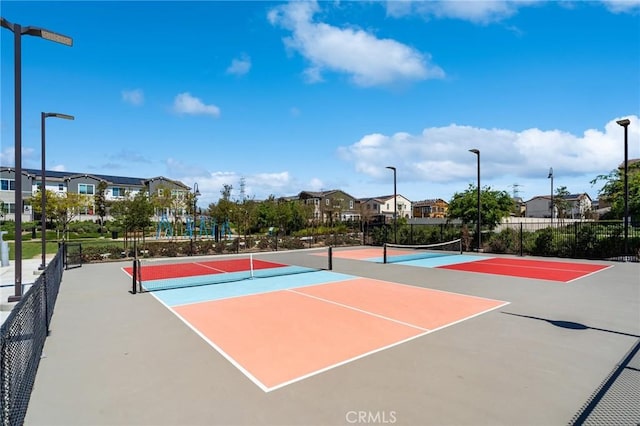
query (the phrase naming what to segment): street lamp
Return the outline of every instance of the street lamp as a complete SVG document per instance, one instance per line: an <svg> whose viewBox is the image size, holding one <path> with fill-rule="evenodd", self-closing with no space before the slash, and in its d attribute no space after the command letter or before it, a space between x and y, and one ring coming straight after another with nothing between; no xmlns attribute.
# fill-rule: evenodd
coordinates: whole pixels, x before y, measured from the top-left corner
<svg viewBox="0 0 640 426"><path fill-rule="evenodd" d="M46 187L45 182L46 178L45 169L45 157L46 147L45 124L46 118L51 117L59 118L69 120L74 120L75 116L58 113L49 113L41 112L41 221L42 243L42 248L41 250L42 262L39 268L40 270L44 270L46 265Z"/></svg>
<svg viewBox="0 0 640 426"><path fill-rule="evenodd" d="M21 114L21 39L22 35L29 35L38 37L72 47L73 42L72 38L43 28L29 26L23 27L19 24L9 22L4 18L0 16L0 26L11 30L14 34L14 127L15 141L14 145L15 157L15 213L15 272L14 295L8 297L8 302L14 302L19 300L22 296L22 186L22 170L21 151L22 147Z"/></svg>
<svg viewBox="0 0 640 426"><path fill-rule="evenodd" d="M553 167L549 169L548 179L551 179L551 186L550 197L551 203L550 201L551 217L551 226L553 226L554 208L554 199L553 192L554 188L553 181L554 176L553 175Z"/></svg>
<svg viewBox="0 0 640 426"><path fill-rule="evenodd" d="M194 182L194 195L193 214L193 234L195 234L196 224L196 209L197 197L201 195L201 194L198 188L198 184Z"/></svg>
<svg viewBox="0 0 640 426"><path fill-rule="evenodd" d="M476 227L477 241L477 251L480 252L481 244L481 200L480 177L480 151L477 149L471 149L468 151L477 155L477 206L478 214Z"/></svg>
<svg viewBox="0 0 640 426"><path fill-rule="evenodd" d="M394 220L394 244L397 244L397 193L396 172L396 168L392 166L387 166L386 168L391 170L393 171L394 181L394 214L393 218Z"/></svg>
<svg viewBox="0 0 640 426"><path fill-rule="evenodd" d="M629 193L628 186L628 127L630 123L629 119L616 120L617 124L624 127L624 254L625 258L629 254L628 249L628 219L629 221L628 202Z"/></svg>

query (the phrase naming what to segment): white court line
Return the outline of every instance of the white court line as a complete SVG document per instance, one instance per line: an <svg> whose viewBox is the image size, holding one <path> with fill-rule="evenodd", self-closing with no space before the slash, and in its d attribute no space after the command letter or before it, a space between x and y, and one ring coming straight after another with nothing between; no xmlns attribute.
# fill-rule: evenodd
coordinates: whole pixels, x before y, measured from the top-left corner
<svg viewBox="0 0 640 426"><path fill-rule="evenodd" d="M287 289L287 291L310 298L335 305L372 316L385 320L393 322L423 331L427 331L431 330L419 326L395 319L358 308L328 299L323 298L316 296L311 295L300 292L293 289Z"/></svg>
<svg viewBox="0 0 640 426"><path fill-rule="evenodd" d="M555 271L578 272L586 272L581 270L575 269L571 269L558 267L556 268L552 267L532 266L518 265L506 263L495 263L493 262L486 264L492 266L508 266L514 268L531 269L535 269ZM544 262L548 262L552 263L555 261L541 261ZM598 272L597 270L593 272ZM603 270L607 268L601 269Z"/></svg>
<svg viewBox="0 0 640 426"><path fill-rule="evenodd" d="M301 293L291 289L277 291L288 291L319 300L323 302L339 305L352 310L398 323L418 330L422 330L423 332L410 337L339 362L325 367L271 387L269 387L264 384L240 364L231 356L207 337L188 321L179 314L171 307L165 303L152 292L151 295L170 311L214 349L242 373L257 386L266 393L273 391L347 364L365 357L403 344L410 341L484 314L510 304L511 303L502 301L474 296L459 294L457 295L495 301L503 303L496 306L433 329L427 329L382 316L378 314L336 302ZM417 288L422 288L419 287L379 280L373 280L380 282ZM423 288L424 290L437 291L442 293L457 294L450 292ZM331 284L333 283L320 284L323 285Z"/></svg>
<svg viewBox="0 0 640 426"><path fill-rule="evenodd" d="M428 330L424 329L425 331L416 335L402 340L373 350L351 358L309 373L294 379L266 389L265 392L270 392L314 376L363 358L370 355L398 346L413 340L462 322L475 317L481 315L510 304L510 302L503 302L502 304L474 314L451 323L446 324L437 328ZM357 311L366 312L356 308L350 308ZM379 316L379 315L373 313L369 313L370 315ZM420 329L420 327L412 326L413 328Z"/></svg>
<svg viewBox="0 0 640 426"><path fill-rule="evenodd" d="M602 269L595 271L589 273L575 278L571 280L564 282L566 283L570 283L577 280L582 279L595 274L601 272L610 268L613 268L614 265L610 265Z"/></svg>
<svg viewBox="0 0 640 426"><path fill-rule="evenodd" d="M256 385L265 392L269 392L269 388L261 382L233 358L201 332L188 321L160 299L152 292L151 295L171 312L214 349Z"/></svg>
<svg viewBox="0 0 640 426"><path fill-rule="evenodd" d="M217 268L197 262L190 262L193 264L201 266L209 269L223 273L229 273L229 271L222 270Z"/></svg>

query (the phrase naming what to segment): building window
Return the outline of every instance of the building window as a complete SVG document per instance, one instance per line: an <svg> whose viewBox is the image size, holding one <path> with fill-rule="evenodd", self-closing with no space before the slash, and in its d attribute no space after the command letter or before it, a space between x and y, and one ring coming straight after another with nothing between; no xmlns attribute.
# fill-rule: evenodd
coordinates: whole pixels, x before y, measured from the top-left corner
<svg viewBox="0 0 640 426"><path fill-rule="evenodd" d="M351 200L349 202L349 208L352 209L354 208L354 202L355 201Z"/></svg>
<svg viewBox="0 0 640 426"><path fill-rule="evenodd" d="M3 212L6 214L14 214L15 212L15 203L10 203L4 202L2 205Z"/></svg>
<svg viewBox="0 0 640 426"><path fill-rule="evenodd" d="M172 190L171 191L171 195L172 199L183 200L184 200L185 196L185 192L181 190L174 189Z"/></svg>
<svg viewBox="0 0 640 426"><path fill-rule="evenodd" d="M64 191L64 184L60 183L59 185L58 183L58 191L60 192Z"/></svg>
<svg viewBox="0 0 640 426"><path fill-rule="evenodd" d="M326 206L330 206L330 199L328 198L324 200L326 201L325 202Z"/></svg>
<svg viewBox="0 0 640 426"><path fill-rule="evenodd" d="M115 197L124 197L125 195L125 188L115 187L113 188L112 189L112 196Z"/></svg>
<svg viewBox="0 0 640 426"><path fill-rule="evenodd" d="M94 195L94 190L95 186L92 184L79 184L78 187L78 193L84 195Z"/></svg>
<svg viewBox="0 0 640 426"><path fill-rule="evenodd" d="M0 182L0 190L7 191L15 191L15 180L11 179L1 179Z"/></svg>

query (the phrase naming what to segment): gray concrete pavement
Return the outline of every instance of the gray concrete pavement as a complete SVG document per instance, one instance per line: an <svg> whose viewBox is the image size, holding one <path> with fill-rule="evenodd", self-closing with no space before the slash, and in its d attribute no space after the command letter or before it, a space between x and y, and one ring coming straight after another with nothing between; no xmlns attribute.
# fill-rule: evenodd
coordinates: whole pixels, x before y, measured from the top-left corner
<svg viewBox="0 0 640 426"><path fill-rule="evenodd" d="M362 424L433 425L567 425L591 399L640 339L640 264L607 263L613 267L568 284L537 280L396 265L385 265L334 258L334 270L355 275L508 301L505 307L320 374L269 393L263 392L150 294L129 295L130 281L119 269L129 263L92 264L65 272L57 303L26 418L26 425L339 425ZM296 255L273 254L273 260L289 255L294 264Z"/></svg>
<svg viewBox="0 0 640 426"><path fill-rule="evenodd" d="M8 302L9 297L16 295L15 286L15 260L10 260L8 266L0 267L0 325L4 322L17 302ZM39 268L41 264L41 256L36 259L23 259L22 264L22 285L23 283L22 295L26 292L42 272ZM47 256L47 261L51 259L54 255Z"/></svg>

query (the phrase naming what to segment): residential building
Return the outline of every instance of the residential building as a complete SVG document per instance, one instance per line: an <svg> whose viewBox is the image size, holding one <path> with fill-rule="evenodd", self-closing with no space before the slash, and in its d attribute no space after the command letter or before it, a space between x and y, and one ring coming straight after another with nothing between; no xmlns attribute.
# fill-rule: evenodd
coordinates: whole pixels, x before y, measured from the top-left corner
<svg viewBox="0 0 640 426"><path fill-rule="evenodd" d="M566 209L558 211L558 203L554 199L554 209L553 218L560 218L583 219L588 218L592 210L592 200L588 194L584 193L580 194L574 194L566 195L561 197L566 204ZM526 217L551 218L551 195L536 196L526 202Z"/></svg>
<svg viewBox="0 0 640 426"><path fill-rule="evenodd" d="M389 220L393 219L394 211L397 213L397 218L403 218L410 219L412 216L412 209L411 211L412 202L408 199L400 194L396 194L395 199L395 206L394 203L394 195L386 195L362 199L359 200L363 206L362 210L366 212L371 211L377 211L376 214L383 215Z"/></svg>
<svg viewBox="0 0 640 426"><path fill-rule="evenodd" d="M146 190L151 194L157 193L162 190L170 191L170 196L179 202L171 208L167 208L165 212L157 212L158 218L163 214L184 214L185 210L184 201L191 188L182 183L163 177L143 178L45 170L45 190L61 195L68 192L86 195L86 204L79 213L77 220L95 220L95 195L100 182L105 182L106 186L105 197L107 201L111 201L123 199L127 196L135 196L139 191ZM41 169L22 169L22 218L25 222L34 220L30 199L41 188ZM6 220L15 220L15 169L10 167L0 167L0 198Z"/></svg>
<svg viewBox="0 0 640 426"><path fill-rule="evenodd" d="M448 204L445 200L437 198L439 199L429 199L415 202L412 204L413 216L415 218L446 218L448 208Z"/></svg>
<svg viewBox="0 0 640 426"><path fill-rule="evenodd" d="M359 220L361 216L357 200L352 196L341 190L329 190L327 191L303 191L299 193L298 199L308 205L313 205L313 219L317 221L325 222L355 220Z"/></svg>

